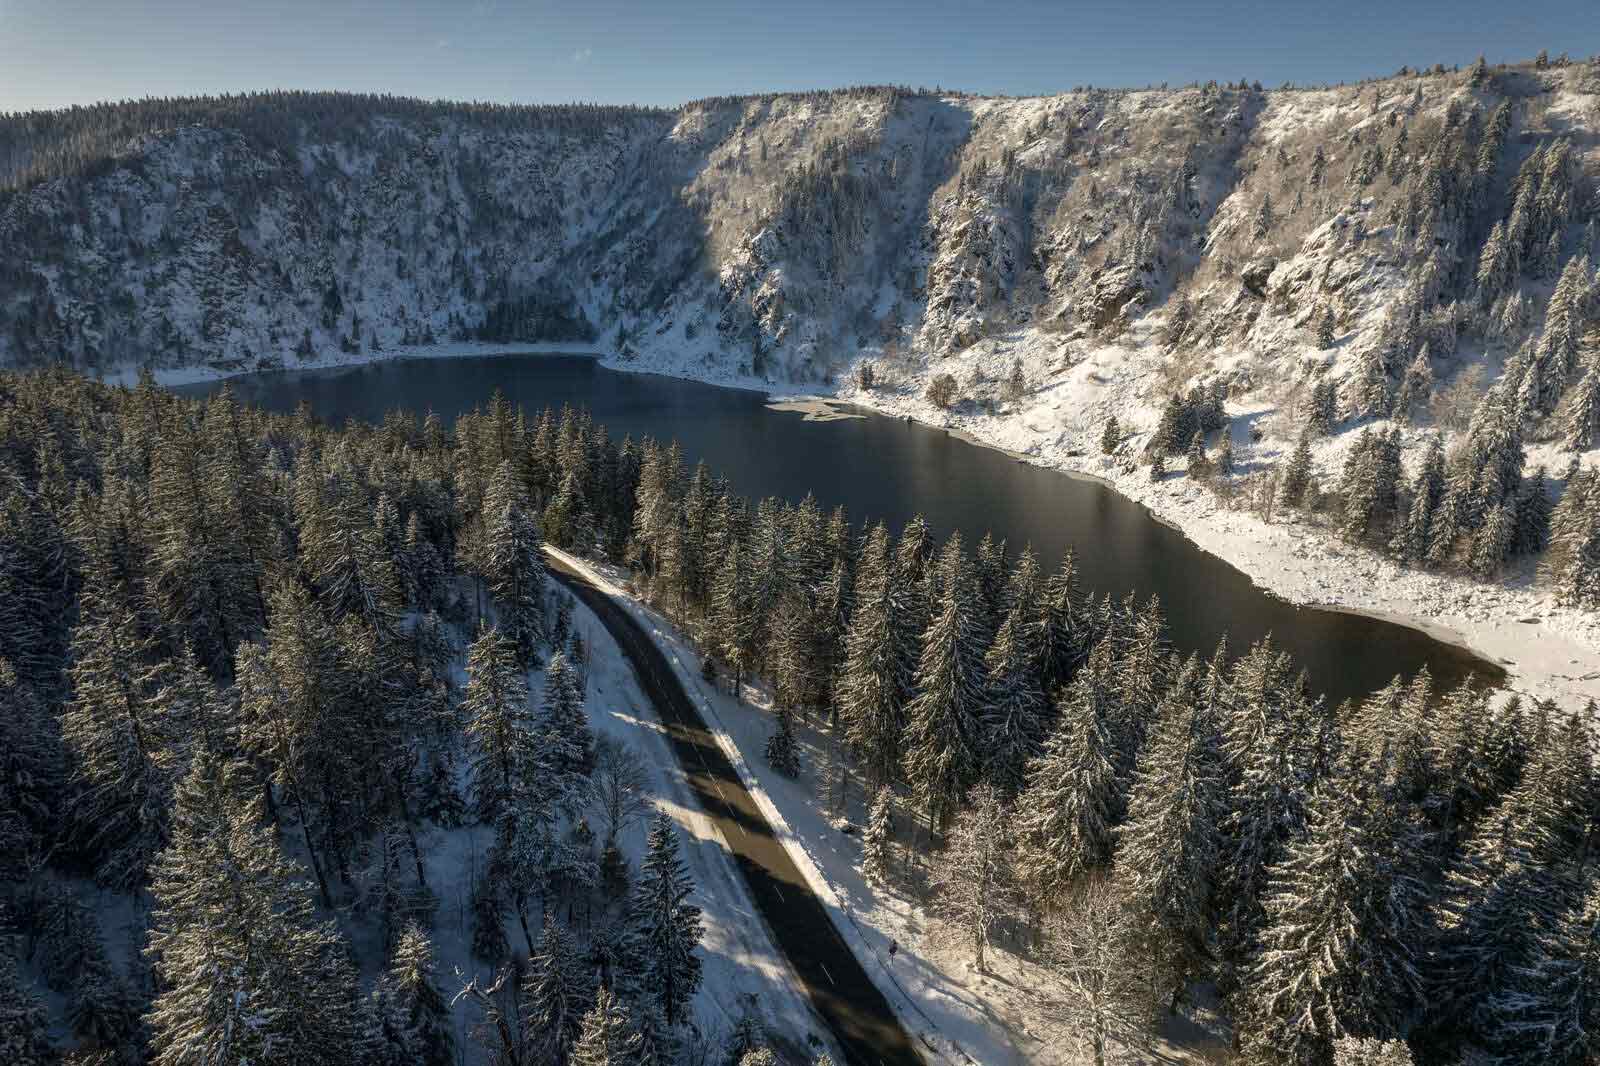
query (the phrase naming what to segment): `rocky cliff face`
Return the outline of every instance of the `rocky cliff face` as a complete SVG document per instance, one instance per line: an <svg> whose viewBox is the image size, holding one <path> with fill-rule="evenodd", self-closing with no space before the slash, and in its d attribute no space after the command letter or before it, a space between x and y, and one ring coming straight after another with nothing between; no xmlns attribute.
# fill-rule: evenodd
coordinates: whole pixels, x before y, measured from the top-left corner
<svg viewBox="0 0 1600 1066"><path fill-rule="evenodd" d="M0 357L15 364L289 366L313 353L389 348L459 338L592 341L651 361L780 380L826 381L869 351L916 382L952 355L1006 337L1032 380L1049 379L1080 345L1114 341L1160 347L1165 386L1222 374L1238 389L1295 390L1331 369L1352 415L1386 388L1391 402L1421 352L1441 390L1474 365L1476 387L1495 379L1507 353L1540 333L1551 292L1567 263L1596 251L1600 67L1591 62L1431 73L1321 90L1212 86L1003 100L872 90L708 101L674 110L472 108L358 97L292 95L109 106L80 113L0 118ZM1594 269L1586 265L1584 301L1574 324L1580 348L1594 312ZM1562 388L1552 387L1540 415L1560 407Z"/></svg>

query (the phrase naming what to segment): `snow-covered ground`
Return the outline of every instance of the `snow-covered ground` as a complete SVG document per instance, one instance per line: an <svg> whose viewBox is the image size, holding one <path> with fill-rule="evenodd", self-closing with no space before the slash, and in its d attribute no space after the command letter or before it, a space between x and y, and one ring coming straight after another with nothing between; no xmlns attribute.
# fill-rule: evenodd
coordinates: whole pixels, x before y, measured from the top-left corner
<svg viewBox="0 0 1600 1066"><path fill-rule="evenodd" d="M682 632L631 592L623 575L613 568L555 552L624 604L652 634L758 804L850 947L901 1018L902 1024L935 1052L937 1062L961 1066L1051 1066L1085 1061L1064 1026L1050 1017L1051 975L1040 967L1000 947L992 947L988 974L976 973L967 951L912 894L871 882L862 875L859 834L840 831L844 825L865 826L867 797L854 785L842 816L830 815L820 797L819 780L826 761L825 734L806 721L795 723L803 753L801 777L791 780L772 769L760 755L773 728L771 694L748 684L738 700L721 683L705 683L699 671L700 658ZM1129 1061L1199 1062L1205 1046L1216 1043L1217 1020L1204 1016L1172 1019L1151 1053L1159 1058ZM910 814L896 820L909 830Z"/></svg>

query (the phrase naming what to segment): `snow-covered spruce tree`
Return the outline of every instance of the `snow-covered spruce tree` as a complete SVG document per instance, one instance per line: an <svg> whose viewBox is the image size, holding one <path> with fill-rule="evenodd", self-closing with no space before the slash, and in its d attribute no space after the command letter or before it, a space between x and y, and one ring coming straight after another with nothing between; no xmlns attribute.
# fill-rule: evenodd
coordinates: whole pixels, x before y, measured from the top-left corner
<svg viewBox="0 0 1600 1066"><path fill-rule="evenodd" d="M749 577L749 614L748 637L752 651L752 672L771 667L774 624L783 595L793 579L793 569L790 564L790 547L782 502L770 497L759 504L752 533L750 551L746 559Z"/></svg>
<svg viewBox="0 0 1600 1066"><path fill-rule="evenodd" d="M555 808L541 793L551 786L536 782L534 789L516 791L494 822L495 836L489 852L484 883L487 890L510 902L523 934L525 947L530 955L536 951L528 918L529 900L536 896L547 901L550 895L558 848Z"/></svg>
<svg viewBox="0 0 1600 1066"><path fill-rule="evenodd" d="M1140 758L1129 796L1127 820L1118 828L1113 882L1130 909L1133 935L1169 990L1174 1010L1189 982L1202 974L1208 957L1208 940L1213 923L1211 909L1225 799L1218 726L1202 691L1201 666L1192 657L1161 704L1150 742Z"/></svg>
<svg viewBox="0 0 1600 1066"><path fill-rule="evenodd" d="M1102 453L1107 455L1114 454L1121 441L1121 430L1115 415L1109 415L1105 422L1100 442Z"/></svg>
<svg viewBox="0 0 1600 1066"><path fill-rule="evenodd" d="M57 714L51 712L31 687L19 679L10 661L0 659L0 702L8 711L0 717L0 853L19 858L42 853L58 829L57 799L66 792L65 757L60 740Z"/></svg>
<svg viewBox="0 0 1600 1066"><path fill-rule="evenodd" d="M879 786L870 810L867 828L863 836L863 849L862 853L863 871L870 879L881 881L886 880L894 864L894 846L893 793L887 785Z"/></svg>
<svg viewBox="0 0 1600 1066"><path fill-rule="evenodd" d="M351 710L351 688L336 630L298 582L284 581L270 594L271 616L265 647L252 643L240 646L234 667L239 697L238 735L242 749L270 771L272 784L290 800L324 905L332 904L327 875L330 862L336 869L346 862L353 829L349 783L363 772L354 761L372 745L371 723Z"/></svg>
<svg viewBox="0 0 1600 1066"><path fill-rule="evenodd" d="M1483 305L1487 307L1500 297L1512 279L1512 267L1511 250L1506 236L1504 221L1496 221L1480 253L1476 275L1477 290Z"/></svg>
<svg viewBox="0 0 1600 1066"><path fill-rule="evenodd" d="M1406 369L1394 405L1396 418L1409 421L1426 406L1432 395L1434 379L1428 345L1424 343Z"/></svg>
<svg viewBox="0 0 1600 1066"><path fill-rule="evenodd" d="M332 925L316 921L303 870L283 858L272 831L263 824L259 802L246 798L257 791L256 776L241 764L230 764L202 750L179 788L173 814L172 843L155 861L152 891L155 901L149 947L161 989L150 1011L153 1061L161 1066L178 1066L196 1061L223 1064L281 1061L338 1066L350 1062L356 979L345 959L345 949Z"/></svg>
<svg viewBox="0 0 1600 1066"><path fill-rule="evenodd" d="M1350 382L1349 398L1352 412L1357 415L1379 418L1386 417L1392 410L1393 400L1389 370L1384 351L1380 345L1371 344L1358 351L1355 370Z"/></svg>
<svg viewBox="0 0 1600 1066"><path fill-rule="evenodd" d="M314 469L296 469L296 518L300 526L300 566L311 578L320 601L336 622L350 615L386 633L392 627L400 606L400 585L373 525L373 515L353 487ZM314 509L308 509L302 501L315 498Z"/></svg>
<svg viewBox="0 0 1600 1066"><path fill-rule="evenodd" d="M1115 660L1114 674L1115 696L1111 721L1119 779L1125 782L1131 778L1136 754L1143 746L1147 730L1154 721L1158 704L1172 672L1170 651L1166 639L1166 626L1159 599L1153 595L1143 606L1136 606L1131 593L1120 606L1116 629L1110 638Z"/></svg>
<svg viewBox="0 0 1600 1066"><path fill-rule="evenodd" d="M787 706L780 703L776 711L776 721L774 731L765 743L764 754L769 765L786 777L797 778L801 771L799 750L793 727L792 715Z"/></svg>
<svg viewBox="0 0 1600 1066"><path fill-rule="evenodd" d="M1215 466L1216 473L1225 479L1231 476L1234 472L1235 464L1233 448L1232 428L1231 423L1222 428Z"/></svg>
<svg viewBox="0 0 1600 1066"><path fill-rule="evenodd" d="M1401 473L1398 436L1373 431L1369 428L1363 430L1355 445L1348 454L1340 485L1344 511L1341 532L1346 539L1358 543L1377 538L1387 539L1398 497L1398 482Z"/></svg>
<svg viewBox="0 0 1600 1066"><path fill-rule="evenodd" d="M1594 1044L1600 1036L1600 892L1591 876L1584 904L1559 915L1553 926L1540 937L1528 961L1512 968L1508 985L1490 995L1485 1006L1486 1027L1500 1061L1510 1066L1534 1066L1547 1063L1575 1066L1592 1061Z"/></svg>
<svg viewBox="0 0 1600 1066"><path fill-rule="evenodd" d="M426 933L418 925L410 924L400 934L382 981L409 1062L422 1066L450 1066L455 1060L449 1005L437 985L432 945Z"/></svg>
<svg viewBox="0 0 1600 1066"><path fill-rule="evenodd" d="M1038 632L1027 622L1032 603L1013 604L985 657L986 709L982 718L984 775L1006 798L1014 797L1022 787L1027 764L1039 754L1048 729L1046 696L1037 683L1037 653L1028 641Z"/></svg>
<svg viewBox="0 0 1600 1066"><path fill-rule="evenodd" d="M1209 478L1212 470L1210 461L1206 453L1203 433L1196 431L1189 440L1186 456L1186 473L1193 480L1204 481Z"/></svg>
<svg viewBox="0 0 1600 1066"><path fill-rule="evenodd" d="M590 550L595 543L596 535L591 506L585 494L580 470L568 469L562 478L559 489L551 499L536 524L539 532L544 538L560 547L575 550Z"/></svg>
<svg viewBox="0 0 1600 1066"><path fill-rule="evenodd" d="M1177 392L1170 394L1164 406L1158 426L1151 439L1150 446L1154 453L1153 458L1158 459L1175 454L1188 443L1189 435L1183 431L1187 428L1188 418L1183 399Z"/></svg>
<svg viewBox="0 0 1600 1066"><path fill-rule="evenodd" d="M1271 199L1270 192L1264 194L1262 199L1253 217L1252 232L1256 240L1264 240L1270 236L1276 226L1277 220Z"/></svg>
<svg viewBox="0 0 1600 1066"><path fill-rule="evenodd" d="M1563 769L1557 741L1536 725L1535 749L1517 787L1476 825L1446 875L1436 918L1438 929L1430 971L1430 1028L1453 1042L1468 1038L1492 1050L1510 1050L1516 1044L1501 1027L1505 1019L1490 1007L1495 997L1518 991L1520 971L1536 964L1540 931L1556 928L1565 909L1582 905L1573 898L1571 872L1564 864L1580 835L1572 809L1593 794L1592 768L1581 779Z"/></svg>
<svg viewBox="0 0 1600 1066"><path fill-rule="evenodd" d="M1336 325L1334 313L1332 307L1325 307L1317 320L1315 339L1317 348L1324 350L1330 349L1334 346L1336 334Z"/></svg>
<svg viewBox="0 0 1600 1066"><path fill-rule="evenodd" d="M651 825L647 855L641 864L639 879L629 911L629 943L642 979L641 987L657 1001L669 1027L683 1021L688 1003L702 982L701 960L696 952L703 932L699 908L686 901L693 889L686 867L679 856L676 835L670 817L659 813Z"/></svg>
<svg viewBox="0 0 1600 1066"><path fill-rule="evenodd" d="M1586 370L1568 400L1561 428L1562 439L1568 449L1575 452L1585 451L1595 446L1600 428L1600 373L1592 366Z"/></svg>
<svg viewBox="0 0 1600 1066"><path fill-rule="evenodd" d="M584 707L584 693L580 679L564 651L556 651L546 665L543 704L537 727L544 734L545 760L560 780L545 791L565 797L567 805L579 804L584 782L595 769L594 739Z"/></svg>
<svg viewBox="0 0 1600 1066"><path fill-rule="evenodd" d="M1326 436L1330 434L1336 419L1338 398L1338 385L1324 372L1318 375L1305 399L1303 412L1307 431L1319 436Z"/></svg>
<svg viewBox="0 0 1600 1066"><path fill-rule="evenodd" d="M676 503L681 488L682 468L675 445L669 449L662 449L652 441L647 441L641 458L630 554L630 558L638 563L647 578L655 577L667 549L677 510Z"/></svg>
<svg viewBox="0 0 1600 1066"><path fill-rule="evenodd" d="M1410 504L1405 516L1398 526L1390 543L1391 550L1404 562L1415 563L1422 561L1426 555L1431 538L1434 515L1444 497L1446 485L1445 457L1441 440L1436 436L1431 439L1423 464L1411 489Z"/></svg>
<svg viewBox="0 0 1600 1066"><path fill-rule="evenodd" d="M1469 567L1474 575L1484 579L1491 579L1510 556L1515 543L1517 524L1515 501L1509 499L1490 509L1473 538L1469 561Z"/></svg>
<svg viewBox="0 0 1600 1066"><path fill-rule="evenodd" d="M1006 602L1007 572L1008 566L1005 540L997 540L990 533L985 533L976 550L971 566L973 602L973 615L977 638L981 646L987 648L1003 620L1008 606Z"/></svg>
<svg viewBox="0 0 1600 1066"><path fill-rule="evenodd" d="M820 679L816 670L815 593L811 586L799 586L784 590L773 610L768 668L777 702L791 708L801 709L819 704Z"/></svg>
<svg viewBox="0 0 1600 1066"><path fill-rule="evenodd" d="M1315 726L1313 713L1287 655L1265 640L1237 662L1225 686L1216 676L1221 664L1215 660L1206 687L1214 694L1209 702L1221 710L1225 772L1229 788L1217 889L1219 927L1218 940L1225 990L1237 987L1237 972L1250 956L1265 917L1262 907L1267 869L1281 859L1286 841L1301 830L1313 759L1307 750Z"/></svg>
<svg viewBox="0 0 1600 1066"><path fill-rule="evenodd" d="M568 1061L582 1033L585 1016L593 1002L595 981L567 931L547 916L537 951L532 958L521 987L524 1049L529 1061L557 1066Z"/></svg>
<svg viewBox="0 0 1600 1066"><path fill-rule="evenodd" d="M1574 456L1566 475L1566 488L1552 510L1550 522L1549 549L1541 565L1541 578L1556 587L1558 596L1582 593L1581 571L1578 581L1573 581L1574 568L1585 566L1585 546L1594 538L1596 509L1600 496L1596 490L1596 474L1578 465Z"/></svg>
<svg viewBox="0 0 1600 1066"><path fill-rule="evenodd" d="M539 526L527 511L522 488L517 483L510 461L502 462L485 496L486 522L484 552L484 577L497 606L500 627L517 649L521 663L530 663L537 647L545 638L544 596L546 577Z"/></svg>
<svg viewBox="0 0 1600 1066"><path fill-rule="evenodd" d="M914 683L917 694L906 708L905 765L907 777L925 811L930 828L943 825L956 808L980 766L979 744L981 735L982 687L982 651L971 615L972 580L956 533L941 554L950 576L937 614L928 629Z"/></svg>
<svg viewBox="0 0 1600 1066"><path fill-rule="evenodd" d="M260 603L251 574L241 564L234 533L219 526L221 515L207 491L211 473L206 467L207 452L190 412L175 408L170 415L164 415L151 453L148 516L154 597L164 617L173 620L211 669L225 666L239 644L259 621ZM302 552L309 560L312 547L302 543Z"/></svg>
<svg viewBox="0 0 1600 1066"><path fill-rule="evenodd" d="M1516 527L1511 548L1512 555L1536 555L1549 546L1553 505L1549 495L1547 474L1544 466L1538 466L1531 477L1525 478L1515 503Z"/></svg>
<svg viewBox="0 0 1600 1066"><path fill-rule="evenodd" d="M493 626L483 631L469 649L467 661L468 681L461 706L466 722L466 733L477 747L473 761L475 806L480 818L490 822L523 791L543 762L534 737L535 723L529 709L527 685L513 644Z"/></svg>
<svg viewBox="0 0 1600 1066"><path fill-rule="evenodd" d="M602 986L597 991L593 1007L583 1016L581 1033L570 1059L571 1066L633 1066L644 1063L644 1044L623 1003L610 991Z"/></svg>
<svg viewBox="0 0 1600 1066"><path fill-rule="evenodd" d="M743 548L735 542L722 560L713 581L712 620L711 624L714 644L724 661L734 672L734 694L742 700L744 676L753 670L757 653L754 619L756 608L751 577Z"/></svg>
<svg viewBox="0 0 1600 1066"><path fill-rule="evenodd" d="M1426 924L1427 890L1418 876L1402 813L1374 795L1356 770L1345 768L1323 781L1313 797L1305 832L1289 843L1284 860L1270 869L1261 949L1249 971L1246 1015L1241 1021L1247 1044L1270 1050L1290 1061L1315 1061L1331 1053L1333 1041L1344 1036L1399 1037L1415 1011L1422 986L1417 963Z"/></svg>
<svg viewBox="0 0 1600 1066"><path fill-rule="evenodd" d="M936 907L971 941L977 971L986 972L985 952L992 929L1008 915L1014 886L1011 850L1013 813L998 790L984 783L972 789L970 805L957 816L950 831L948 847L934 860L931 877Z"/></svg>
<svg viewBox="0 0 1600 1066"><path fill-rule="evenodd" d="M1032 624L1035 631L1028 642L1036 649L1038 678L1041 689L1048 694L1070 681L1074 673L1087 656L1093 635L1081 587L1077 579L1074 557L1070 551L1064 555L1058 571L1046 581L1041 591Z"/></svg>
<svg viewBox="0 0 1600 1066"><path fill-rule="evenodd" d="M1108 642L1101 642L1075 677L1060 706L1058 722L1041 755L1027 769L1024 789L1015 806L1027 883L1036 900L1046 907L1058 904L1080 878L1104 865L1110 856L1122 803L1122 785L1117 773L1118 754L1110 720L1116 712L1112 673L1114 669Z"/></svg>
<svg viewBox="0 0 1600 1066"><path fill-rule="evenodd" d="M903 701L910 684L910 664L904 656L905 649L897 633L896 586L892 576L887 532L881 522L868 533L859 561L856 582L856 603L845 638L845 654L835 696L844 730L865 771L870 784L875 787L895 781L899 774L904 723Z"/></svg>
<svg viewBox="0 0 1600 1066"><path fill-rule="evenodd" d="M144 1061L147 1049L141 1016L146 1003L112 967L102 952L87 960L67 1003L66 1020L79 1043L80 1054L98 1054L102 1062L131 1064Z"/></svg>
<svg viewBox="0 0 1600 1066"><path fill-rule="evenodd" d="M1302 506L1314 475L1308 434L1303 432L1288 460L1282 476L1282 488L1280 497L1286 505L1296 507Z"/></svg>
<svg viewBox="0 0 1600 1066"><path fill-rule="evenodd" d="M107 885L124 888L143 883L150 860L166 843L170 803L179 756L175 746L186 724L164 715L156 699L165 668L153 639L141 637L134 619L112 602L97 610L92 597L84 620L73 630L72 663L67 672L72 694L61 715L61 736L73 755L78 789L70 819L84 849L97 856L97 878Z"/></svg>

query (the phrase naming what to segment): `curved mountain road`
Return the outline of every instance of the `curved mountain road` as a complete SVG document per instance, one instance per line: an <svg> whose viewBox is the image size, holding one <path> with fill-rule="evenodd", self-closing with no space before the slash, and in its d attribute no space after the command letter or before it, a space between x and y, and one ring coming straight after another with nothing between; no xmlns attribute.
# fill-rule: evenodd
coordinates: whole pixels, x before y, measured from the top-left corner
<svg viewBox="0 0 1600 1066"><path fill-rule="evenodd" d="M629 660L643 690L654 705L692 791L729 846L776 944L788 959L820 1017L827 1023L850 1066L926 1066L913 1040L848 947L712 734L657 644L633 616L583 575L555 556L546 555L547 572L576 595L598 616Z"/></svg>

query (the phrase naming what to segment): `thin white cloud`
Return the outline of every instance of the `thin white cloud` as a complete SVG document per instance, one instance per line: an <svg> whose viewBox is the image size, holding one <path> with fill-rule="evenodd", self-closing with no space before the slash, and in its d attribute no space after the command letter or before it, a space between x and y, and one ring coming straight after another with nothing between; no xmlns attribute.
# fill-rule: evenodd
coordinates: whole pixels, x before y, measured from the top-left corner
<svg viewBox="0 0 1600 1066"><path fill-rule="evenodd" d="M593 57L593 49L590 47L584 47L575 51L572 55L571 59L572 63L580 65L588 62Z"/></svg>

